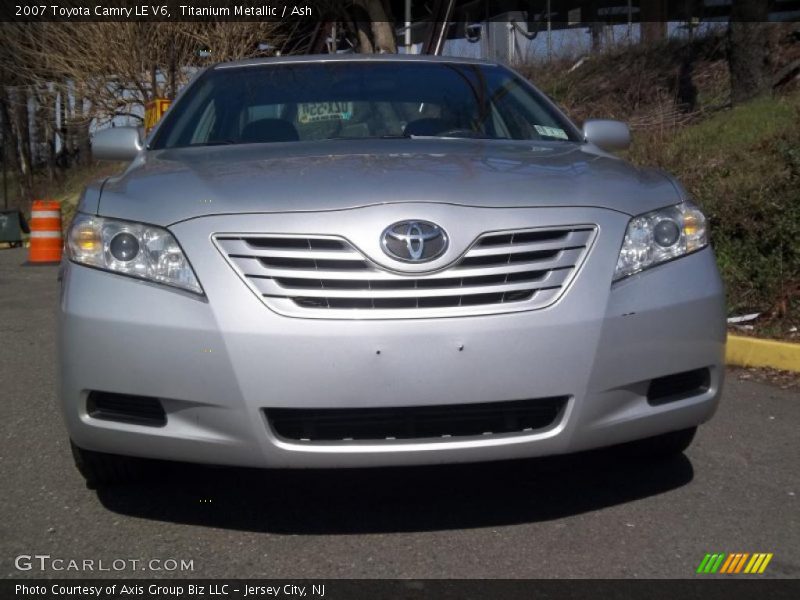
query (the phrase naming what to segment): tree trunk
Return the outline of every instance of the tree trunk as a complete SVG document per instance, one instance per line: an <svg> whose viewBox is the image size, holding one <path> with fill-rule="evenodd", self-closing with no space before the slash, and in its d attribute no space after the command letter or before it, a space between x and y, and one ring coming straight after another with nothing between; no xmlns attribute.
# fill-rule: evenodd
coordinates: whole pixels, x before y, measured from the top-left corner
<svg viewBox="0 0 800 600"><path fill-rule="evenodd" d="M731 78L731 100L734 105L743 102L770 90L771 72L770 52L771 48L769 26L767 22L769 0L734 0L731 12L731 20L728 32L728 61Z"/></svg>
<svg viewBox="0 0 800 600"><path fill-rule="evenodd" d="M175 44L175 40L173 38L170 43L169 52L168 86L169 92L169 99L174 100L177 93L177 80L176 73L177 67L176 63L177 61Z"/></svg>
<svg viewBox="0 0 800 600"><path fill-rule="evenodd" d="M159 97L157 78L157 74L158 68L156 64L153 64L151 68L150 79L151 77L151 94L149 99L153 100Z"/></svg>
<svg viewBox="0 0 800 600"><path fill-rule="evenodd" d="M89 129L91 120L85 112L81 116L76 128L76 141L78 161L81 166L88 166L91 162L91 146ZM84 97L79 100L85 102Z"/></svg>
<svg viewBox="0 0 800 600"><path fill-rule="evenodd" d="M12 107L11 118L14 135L17 158L17 178L19 190L18 205L23 212L29 212L33 187L30 140L30 122L28 102L29 97L27 88L20 86L11 98Z"/></svg>
<svg viewBox="0 0 800 600"><path fill-rule="evenodd" d="M397 45L393 23L385 21L373 21L371 25L376 49L378 53L388 53L392 54L397 53Z"/></svg>
<svg viewBox="0 0 800 600"><path fill-rule="evenodd" d="M665 39L667 35L667 25L668 17L666 0L642 0L641 7L641 42L644 44L654 43Z"/></svg>
<svg viewBox="0 0 800 600"><path fill-rule="evenodd" d="M57 91L54 85L49 83L45 83L38 86L36 96L37 103L36 118L37 144L45 156L39 155L39 160L44 163L49 182L54 181L56 176L56 153L55 148L56 144L57 114L56 105ZM40 164L37 160L36 164Z"/></svg>
<svg viewBox="0 0 800 600"><path fill-rule="evenodd" d="M13 131L8 99L6 92L5 86L0 86L0 120L2 120L2 131L3 143L6 149L6 154L4 155L9 163L12 171L17 171L18 167L18 156L16 150L16 144L15 135Z"/></svg>
<svg viewBox="0 0 800 600"><path fill-rule="evenodd" d="M358 0L357 4L365 11L369 19L369 31L367 31L364 23L357 23L359 41L361 46L370 50L361 49L360 52L397 53L396 35L388 4L381 0Z"/></svg>
<svg viewBox="0 0 800 600"><path fill-rule="evenodd" d="M68 83L66 80L60 87L60 127L59 132L61 145L60 152L60 161L61 167L65 169L70 166L70 144L68 132L68 106L69 88Z"/></svg>
<svg viewBox="0 0 800 600"><path fill-rule="evenodd" d="M89 128L91 121L86 105L87 100L85 90L83 85L78 85L75 90L75 106L73 114L73 129L72 134L74 137L75 148L78 164L82 166L88 166L91 162L91 145L90 141Z"/></svg>
<svg viewBox="0 0 800 600"><path fill-rule="evenodd" d="M2 156L5 163L4 167L7 173L19 173L19 165L17 149L17 142L15 134L13 130L8 98L5 86L0 86L0 118L2 121L2 140L3 148ZM4 197L4 202L10 206L7 197ZM3 189L4 194L8 193L7 187Z"/></svg>
<svg viewBox="0 0 800 600"><path fill-rule="evenodd" d="M369 23L361 21L356 21L355 24L357 30L358 44L358 53L373 53L374 49L371 40Z"/></svg>

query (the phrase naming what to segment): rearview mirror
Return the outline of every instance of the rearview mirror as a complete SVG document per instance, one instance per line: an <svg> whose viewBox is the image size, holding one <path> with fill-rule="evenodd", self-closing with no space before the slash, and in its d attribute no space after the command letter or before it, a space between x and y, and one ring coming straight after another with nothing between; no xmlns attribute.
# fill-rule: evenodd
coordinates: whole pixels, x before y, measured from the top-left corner
<svg viewBox="0 0 800 600"><path fill-rule="evenodd" d="M631 142L630 131L628 127L625 123L614 120L608 120L592 119L583 123L583 132L584 140L610 152L628 149Z"/></svg>
<svg viewBox="0 0 800 600"><path fill-rule="evenodd" d="M95 159L100 160L127 161L134 159L144 148L139 129L135 127L113 127L96 132L92 141L92 154Z"/></svg>

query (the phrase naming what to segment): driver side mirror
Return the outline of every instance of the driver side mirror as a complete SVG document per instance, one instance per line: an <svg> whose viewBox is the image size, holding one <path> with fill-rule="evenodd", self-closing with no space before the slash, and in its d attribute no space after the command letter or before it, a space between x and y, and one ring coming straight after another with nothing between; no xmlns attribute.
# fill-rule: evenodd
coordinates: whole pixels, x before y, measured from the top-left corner
<svg viewBox="0 0 800 600"><path fill-rule="evenodd" d="M626 124L620 121L610 120L591 119L584 122L582 132L585 141L594 144L602 149L610 152L629 149L631 141L630 130Z"/></svg>
<svg viewBox="0 0 800 600"><path fill-rule="evenodd" d="M92 155L96 160L129 161L135 158L144 148L141 134L139 129L135 127L113 127L96 132L92 140Z"/></svg>

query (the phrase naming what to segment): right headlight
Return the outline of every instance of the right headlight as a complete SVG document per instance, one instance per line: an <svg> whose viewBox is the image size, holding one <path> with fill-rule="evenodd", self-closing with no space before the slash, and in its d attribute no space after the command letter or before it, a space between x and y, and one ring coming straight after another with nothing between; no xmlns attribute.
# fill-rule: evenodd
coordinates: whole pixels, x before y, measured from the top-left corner
<svg viewBox="0 0 800 600"><path fill-rule="evenodd" d="M679 257L701 249L708 245L708 238L705 215L692 203L684 203L636 216L629 222L619 256L614 276L614 282L656 265Z"/></svg>

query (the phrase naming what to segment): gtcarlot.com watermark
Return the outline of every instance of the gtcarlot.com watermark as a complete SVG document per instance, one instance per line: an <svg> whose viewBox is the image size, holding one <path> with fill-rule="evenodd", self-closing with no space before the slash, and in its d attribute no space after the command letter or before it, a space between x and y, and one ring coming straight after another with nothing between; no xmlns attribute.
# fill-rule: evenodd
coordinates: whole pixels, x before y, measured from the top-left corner
<svg viewBox="0 0 800 600"><path fill-rule="evenodd" d="M112 572L135 571L168 572L194 572L194 560L168 558L140 559L126 558L104 559L80 559L57 557L45 554L36 554L34 555L20 555L15 558L14 564L16 569L20 571L55 572Z"/></svg>

